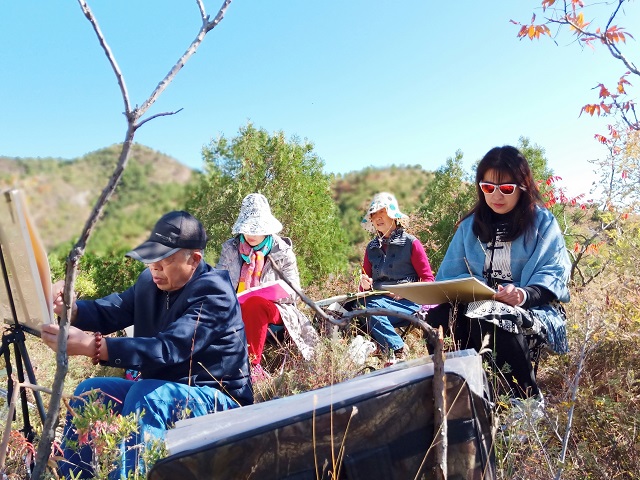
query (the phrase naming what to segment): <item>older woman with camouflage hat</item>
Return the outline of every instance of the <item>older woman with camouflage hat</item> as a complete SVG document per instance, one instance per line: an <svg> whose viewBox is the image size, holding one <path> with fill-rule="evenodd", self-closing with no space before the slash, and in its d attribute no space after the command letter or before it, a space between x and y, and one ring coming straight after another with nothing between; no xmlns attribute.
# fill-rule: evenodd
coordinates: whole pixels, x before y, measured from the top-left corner
<svg viewBox="0 0 640 480"><path fill-rule="evenodd" d="M363 264L363 273L360 279L360 290L381 290L383 285L422 281L433 281L434 278L427 255L421 242L415 237L407 233L404 228L407 223L408 217L400 211L395 195L382 191L374 196L360 225L376 237L366 246ZM399 318L386 316L371 316L369 322L371 336L390 356L391 362L404 359L404 342L393 326L402 322ZM384 308L411 315L419 309L419 305L393 294L366 296L366 308Z"/></svg>
<svg viewBox="0 0 640 480"><path fill-rule="evenodd" d="M295 286L300 287L299 273L291 239L277 235L282 229L282 224L273 216L268 201L264 195L252 192L243 199L238 217L232 229L233 237L223 244L220 257L216 268L228 270L233 285L238 293L242 291L282 278L272 267L274 263ZM310 321L296 306L294 296L275 302L259 296L252 296L241 305L242 315L245 325L250 360L254 379L261 379L267 375L260 365L269 324L282 324L306 360L310 359L319 338Z"/></svg>

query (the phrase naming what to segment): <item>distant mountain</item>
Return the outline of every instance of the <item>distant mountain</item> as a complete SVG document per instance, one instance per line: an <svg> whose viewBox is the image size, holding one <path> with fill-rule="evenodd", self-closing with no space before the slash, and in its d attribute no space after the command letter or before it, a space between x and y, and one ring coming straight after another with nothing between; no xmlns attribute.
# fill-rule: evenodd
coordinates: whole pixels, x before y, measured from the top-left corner
<svg viewBox="0 0 640 480"><path fill-rule="evenodd" d="M70 160L55 158L13 158L0 156L0 189L19 188L24 191L30 211L48 251L66 255L71 245L75 243L98 197L107 183L117 162L121 146L116 144ZM86 251L100 255L131 247L145 239L158 217L167 211L184 208L187 188L198 174L175 159L145 146L135 144L124 176L89 241ZM371 167L341 175L334 176L332 182L333 196L352 244L357 245L370 237L359 225L373 195L381 190L395 193L403 212L410 213L416 210L420 203L420 197L427 183L433 179L433 173L424 170L419 166L392 166L381 168Z"/></svg>
<svg viewBox="0 0 640 480"><path fill-rule="evenodd" d="M0 157L0 188L21 188L27 197L28 207L49 252L57 247L64 249L76 241L97 200L114 170L121 150L121 145L116 144L70 160L54 158L20 158ZM98 254L130 247L145 237L159 216L169 210L183 208L186 188L196 173L173 158L136 143L133 148L122 180L90 239L87 249Z"/></svg>

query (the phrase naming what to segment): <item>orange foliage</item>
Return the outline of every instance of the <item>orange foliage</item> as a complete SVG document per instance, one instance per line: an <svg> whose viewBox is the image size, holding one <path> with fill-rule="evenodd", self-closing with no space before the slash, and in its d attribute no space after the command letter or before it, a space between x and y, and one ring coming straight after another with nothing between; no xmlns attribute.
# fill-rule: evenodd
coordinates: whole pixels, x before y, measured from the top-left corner
<svg viewBox="0 0 640 480"><path fill-rule="evenodd" d="M609 129L611 137L614 139L620 138L620 134L616 128L612 125L609 125Z"/></svg>
<svg viewBox="0 0 640 480"><path fill-rule="evenodd" d="M536 38L537 39L542 35L549 35L550 37L550 32L549 28L545 25L533 25L523 25L517 36L521 38L526 36L530 39Z"/></svg>
<svg viewBox="0 0 640 480"><path fill-rule="evenodd" d="M605 243L606 242L602 241L595 244L590 244L586 247L585 252L586 255L590 254L594 255L598 254L600 247L604 245Z"/></svg>
<svg viewBox="0 0 640 480"><path fill-rule="evenodd" d="M566 15L566 19L569 23L570 28L578 33L582 33L591 22L585 22L583 13L580 13L576 15Z"/></svg>
<svg viewBox="0 0 640 480"><path fill-rule="evenodd" d="M623 28L616 25L611 25L603 32L599 27L591 31L587 30L591 22L586 22L582 10L586 6L582 0L570 0L570 9L566 11L566 1L564 12L561 7L555 11L551 19L547 19L541 24L535 25L536 15L532 15L531 24L522 24L513 20L511 22L521 27L517 35L520 38L538 39L543 35L551 35L547 24L554 23L568 26L570 30L574 31L579 40L592 47L592 42L597 40L606 45L611 45L622 42L626 43L627 37L635 38ZM607 104L603 102L585 105L581 111L590 115L609 115L614 107L617 111L628 112L633 106L631 102L617 103L615 99L618 95L626 95L625 85L631 85L626 77L631 74L627 71L620 79L616 87L617 95L612 95L602 82L598 86L600 90L599 95L601 99L610 98L614 99L613 103ZM555 0L542 0L541 4L544 12L555 4ZM609 21L613 20L614 14Z"/></svg>
<svg viewBox="0 0 640 480"><path fill-rule="evenodd" d="M584 255L597 255L599 251L600 247L601 247L606 243L603 241L595 244L591 244L587 245L584 249ZM582 250L582 246L579 242L575 242L573 248L573 253L578 253Z"/></svg>
<svg viewBox="0 0 640 480"><path fill-rule="evenodd" d="M633 38L632 34L625 33L623 29L616 26L612 26L605 31L604 37L607 41L615 43L622 41L624 43L626 43L626 36ZM603 39L603 43L607 43L604 41ZM598 31L599 34L599 28Z"/></svg>
<svg viewBox="0 0 640 480"><path fill-rule="evenodd" d="M561 177L557 175L553 175L549 177L548 177L546 181L545 182L548 186L552 185L552 184L562 180L562 177Z"/></svg>
<svg viewBox="0 0 640 480"><path fill-rule="evenodd" d="M599 104L588 104L582 107L580 114L581 116L582 112L589 114L590 116L597 115L597 116L609 114L611 110L611 105L605 104L603 101Z"/></svg>
<svg viewBox="0 0 640 480"><path fill-rule="evenodd" d="M598 86L600 87L600 91L599 96L601 98L605 98L611 96L610 92L609 91L604 85L605 84L600 83Z"/></svg>
<svg viewBox="0 0 640 480"><path fill-rule="evenodd" d="M530 25L524 25L511 19L511 23L521 25L521 29L518 33L518 38L522 38L527 37L530 39L539 39L541 35L547 35L551 36L550 30L547 26L543 24L537 25L534 23L536 18L535 14L533 14Z"/></svg>
<svg viewBox="0 0 640 480"><path fill-rule="evenodd" d="M631 72L627 72L622 76L621 76L618 82L617 89L620 94L625 94L626 92L624 88L624 84L632 86L631 85L631 84L626 78L630 73Z"/></svg>

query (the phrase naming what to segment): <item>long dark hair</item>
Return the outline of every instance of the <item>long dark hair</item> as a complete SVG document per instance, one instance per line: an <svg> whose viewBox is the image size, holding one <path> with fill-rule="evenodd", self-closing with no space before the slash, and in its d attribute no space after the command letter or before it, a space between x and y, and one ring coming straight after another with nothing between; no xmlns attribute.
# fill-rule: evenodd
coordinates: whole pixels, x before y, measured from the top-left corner
<svg viewBox="0 0 640 480"><path fill-rule="evenodd" d="M494 213L487 203L479 185L488 170L494 170L498 184L508 177L522 188L518 202L514 208L511 215L507 215L508 226L502 241L512 241L524 234L528 235L534 226L536 205L544 205L541 196L532 174L531 169L525 157L516 147L508 146L492 148L483 158L478 165L476 173L476 188L478 200L473 208L464 218L474 214L473 225L473 233L483 242L490 242L493 238L494 232L493 225Z"/></svg>

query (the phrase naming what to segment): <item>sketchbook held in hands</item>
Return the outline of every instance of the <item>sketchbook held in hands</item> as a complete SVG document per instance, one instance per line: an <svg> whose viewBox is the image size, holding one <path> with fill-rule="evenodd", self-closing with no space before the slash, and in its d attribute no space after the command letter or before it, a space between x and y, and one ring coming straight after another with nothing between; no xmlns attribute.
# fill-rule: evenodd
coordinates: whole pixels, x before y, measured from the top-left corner
<svg viewBox="0 0 640 480"><path fill-rule="evenodd" d="M255 296L259 296L274 302L293 296L295 293L291 287L283 280L272 281L266 282L256 287L252 287L237 294L238 301L241 305L249 298Z"/></svg>
<svg viewBox="0 0 640 480"><path fill-rule="evenodd" d="M468 303L474 301L491 299L497 292L475 277L465 277L467 278L429 282L415 282L392 285L383 285L384 288L402 297L419 304L439 304L456 301Z"/></svg>

